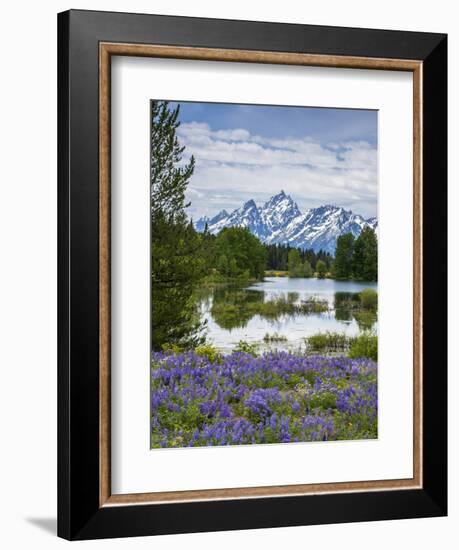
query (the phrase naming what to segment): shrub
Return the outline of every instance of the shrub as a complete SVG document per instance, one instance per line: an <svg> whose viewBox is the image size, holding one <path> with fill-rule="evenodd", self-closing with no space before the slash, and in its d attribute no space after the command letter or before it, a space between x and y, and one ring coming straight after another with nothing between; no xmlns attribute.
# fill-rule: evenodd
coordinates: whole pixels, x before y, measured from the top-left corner
<svg viewBox="0 0 459 550"><path fill-rule="evenodd" d="M252 355L252 356L257 357L257 345L255 344L251 344L248 342L244 340L240 340L237 345L234 349L234 351L239 352L243 352Z"/></svg>
<svg viewBox="0 0 459 550"><path fill-rule="evenodd" d="M360 299L362 307L369 310L376 311L378 303L378 295L376 291L372 289L368 288L364 289L360 292Z"/></svg>
<svg viewBox="0 0 459 550"><path fill-rule="evenodd" d="M305 338L305 342L310 350L323 352L330 351L340 351L348 349L352 343L353 339L342 333L334 332L326 332L324 333L318 333Z"/></svg>
<svg viewBox="0 0 459 550"><path fill-rule="evenodd" d="M199 346L195 349L195 353L200 356L205 357L210 361L208 362L214 363L218 361L221 357L219 351L213 345L209 344L206 344Z"/></svg>
<svg viewBox="0 0 459 550"><path fill-rule="evenodd" d="M175 354L184 352L185 351L183 347L176 344L164 343L162 346L162 350L167 353Z"/></svg>
<svg viewBox="0 0 459 550"><path fill-rule="evenodd" d="M354 339L350 347L348 355L351 358L368 358L377 361L378 357L378 337L376 334L369 332L364 332Z"/></svg>

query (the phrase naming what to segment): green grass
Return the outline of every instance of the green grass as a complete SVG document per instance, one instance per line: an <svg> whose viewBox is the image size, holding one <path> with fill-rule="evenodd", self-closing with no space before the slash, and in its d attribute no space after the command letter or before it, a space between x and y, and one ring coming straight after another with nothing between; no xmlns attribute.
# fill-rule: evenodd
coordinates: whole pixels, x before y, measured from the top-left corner
<svg viewBox="0 0 459 550"><path fill-rule="evenodd" d="M308 352L325 354L328 353L347 353L348 357L355 359L358 358L369 358L376 362L378 359L378 336L374 333L366 330L357 336L353 337L349 337L342 333L334 332L317 333L305 338Z"/></svg>
<svg viewBox="0 0 459 550"><path fill-rule="evenodd" d="M266 270L265 273L265 277L287 277L289 273L288 271L284 270Z"/></svg>
<svg viewBox="0 0 459 550"><path fill-rule="evenodd" d="M266 333L263 339L263 341L267 343L274 342L285 342L287 341L287 337L283 335L281 335L276 332L272 334Z"/></svg>
<svg viewBox="0 0 459 550"><path fill-rule="evenodd" d="M267 319L276 319L282 315L308 314L315 313L319 313L328 311L328 302L325 300L320 300L313 297L300 303L295 303L290 297L280 296L278 298L264 302L239 302L235 299L234 303L213 303L211 312L215 319L227 316L248 316L249 318L255 315L259 315Z"/></svg>
<svg viewBox="0 0 459 550"><path fill-rule="evenodd" d="M341 352L349 350L354 339L342 333L326 331L328 332L314 334L304 339L307 346L308 351L325 353L332 352Z"/></svg>
<svg viewBox="0 0 459 550"><path fill-rule="evenodd" d="M371 359L377 363L378 357L378 335L368 331L363 333L356 337L350 347L348 355L351 358L367 358Z"/></svg>
<svg viewBox="0 0 459 550"><path fill-rule="evenodd" d="M329 306L327 300L323 300L313 296L301 302L301 313L321 313L329 311Z"/></svg>
<svg viewBox="0 0 459 550"><path fill-rule="evenodd" d="M211 289L225 287L229 285L233 285L244 286L259 281L258 279L251 277L246 273L243 273L236 277L229 277L222 275L215 270L213 273L209 274L200 281L200 287L203 289Z"/></svg>

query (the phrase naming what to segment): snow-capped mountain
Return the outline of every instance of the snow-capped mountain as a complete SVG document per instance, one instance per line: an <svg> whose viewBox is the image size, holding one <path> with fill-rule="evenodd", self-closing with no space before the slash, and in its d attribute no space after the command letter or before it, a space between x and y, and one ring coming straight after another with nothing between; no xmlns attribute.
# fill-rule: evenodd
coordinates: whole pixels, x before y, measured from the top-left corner
<svg viewBox="0 0 459 550"><path fill-rule="evenodd" d="M214 228L213 233L217 233L221 228L217 227L219 222L226 219L229 215L226 210L222 210L222 211L212 218L211 219L206 216L201 218L194 224L197 231L202 232L205 230L206 223Z"/></svg>
<svg viewBox="0 0 459 550"><path fill-rule="evenodd" d="M270 198L270 200L265 203L261 210L261 215L264 222L270 233L274 233L284 226L287 220L291 220L300 217L301 213L296 203L282 191L280 193Z"/></svg>
<svg viewBox="0 0 459 550"><path fill-rule="evenodd" d="M290 196L282 192L270 198L262 207L258 207L253 200L248 201L240 208L229 214L225 209L212 218L203 217L194 224L198 231L204 231L207 223L208 232L216 234L226 227L246 227L263 242L269 244L286 244L305 249L323 250L334 254L337 239L340 235L350 232L358 236L363 228L368 226L376 230L378 223L376 218L365 219L361 216L338 206L326 205L309 209L302 215L297 205Z"/></svg>

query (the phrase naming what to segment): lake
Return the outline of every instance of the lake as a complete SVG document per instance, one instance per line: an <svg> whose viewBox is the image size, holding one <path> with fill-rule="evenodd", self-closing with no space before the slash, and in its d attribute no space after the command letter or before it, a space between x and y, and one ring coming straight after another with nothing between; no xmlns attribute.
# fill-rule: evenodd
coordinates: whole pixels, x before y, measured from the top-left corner
<svg viewBox="0 0 459 550"><path fill-rule="evenodd" d="M277 349L291 350L304 348L304 337L318 332L335 331L351 336L358 334L362 329L377 329L376 315L371 316L359 314L349 308L346 299L366 288L377 290L377 283L348 281L337 281L329 279L275 277L266 277L263 281L243 287L229 286L203 291L200 296L200 312L202 319L207 321L207 340L224 353L229 353L235 348L240 340L259 345L262 350ZM267 343L262 340L267 333L271 335L275 333L288 340ZM312 312L306 311L312 303ZM328 311L314 312L316 309Z"/></svg>

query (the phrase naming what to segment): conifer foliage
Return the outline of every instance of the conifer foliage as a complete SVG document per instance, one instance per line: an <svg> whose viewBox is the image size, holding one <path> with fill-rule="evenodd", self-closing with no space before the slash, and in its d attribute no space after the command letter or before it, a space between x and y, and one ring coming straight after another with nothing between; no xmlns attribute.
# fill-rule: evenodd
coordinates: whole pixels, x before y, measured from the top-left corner
<svg viewBox="0 0 459 550"><path fill-rule="evenodd" d="M190 158L187 164L182 163L184 148L180 146L177 137L179 107L172 109L166 101L151 101L151 310L151 338L153 350L161 350L164 343L185 346L195 346L203 341L203 327L198 314L193 294L198 282L203 276L204 262L200 260L202 241L186 215L185 191L194 170L194 157Z"/></svg>
<svg viewBox="0 0 459 550"><path fill-rule="evenodd" d="M343 280L352 279L366 281L377 281L378 275L378 247L377 238L374 230L369 227L365 227L356 240L351 233L344 234L337 239L337 243L335 255L335 261L333 265L333 274L335 278Z"/></svg>

